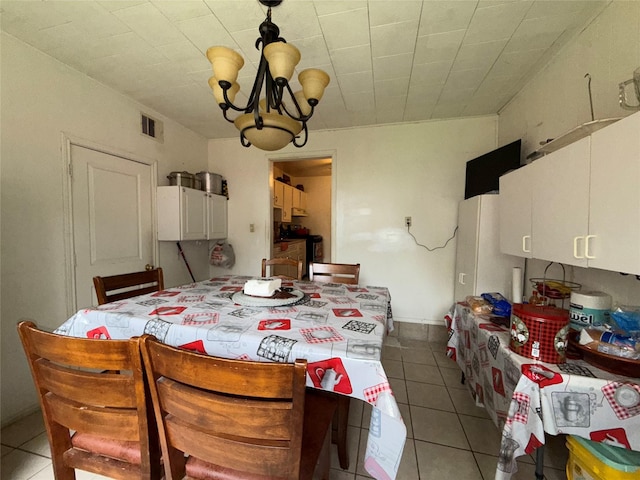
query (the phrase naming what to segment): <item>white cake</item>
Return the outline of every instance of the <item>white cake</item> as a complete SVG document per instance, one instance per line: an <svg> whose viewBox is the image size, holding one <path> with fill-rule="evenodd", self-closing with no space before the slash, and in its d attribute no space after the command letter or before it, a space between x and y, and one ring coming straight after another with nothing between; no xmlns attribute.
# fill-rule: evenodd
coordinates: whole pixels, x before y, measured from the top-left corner
<svg viewBox="0 0 640 480"><path fill-rule="evenodd" d="M245 283L244 288L244 292L246 295L264 297L270 297L274 294L276 290L280 289L281 285L281 279L273 279L263 279L259 280L255 279L249 280Z"/></svg>

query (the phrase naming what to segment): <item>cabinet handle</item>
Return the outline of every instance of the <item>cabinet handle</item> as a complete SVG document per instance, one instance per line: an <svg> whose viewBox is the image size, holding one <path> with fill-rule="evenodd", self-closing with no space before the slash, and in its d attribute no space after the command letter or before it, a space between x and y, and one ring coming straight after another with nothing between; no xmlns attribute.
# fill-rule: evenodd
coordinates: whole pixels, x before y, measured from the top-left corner
<svg viewBox="0 0 640 480"><path fill-rule="evenodd" d="M585 255L587 259L595 259L596 257L595 255L591 255L590 252L591 239L597 237L594 235L587 235L585 238Z"/></svg>
<svg viewBox="0 0 640 480"><path fill-rule="evenodd" d="M522 251L526 253L531 253L531 247L527 248L527 242L528 240L530 244L531 235L526 235L522 237Z"/></svg>
<svg viewBox="0 0 640 480"><path fill-rule="evenodd" d="M465 283L464 278L466 274L462 272L460 272L459 275L459 282L461 285L465 285Z"/></svg>
<svg viewBox="0 0 640 480"><path fill-rule="evenodd" d="M578 259L582 259L585 258L584 254L579 256L578 251L578 244L581 240L585 240L583 236L575 236L573 240L573 254L574 258Z"/></svg>

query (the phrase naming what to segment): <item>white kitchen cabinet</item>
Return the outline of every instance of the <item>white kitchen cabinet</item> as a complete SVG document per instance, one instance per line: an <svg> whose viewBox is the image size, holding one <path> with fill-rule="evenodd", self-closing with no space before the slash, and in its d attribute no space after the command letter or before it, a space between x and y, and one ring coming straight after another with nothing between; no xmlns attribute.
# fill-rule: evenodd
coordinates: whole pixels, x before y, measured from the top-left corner
<svg viewBox="0 0 640 480"><path fill-rule="evenodd" d="M307 206L307 193L297 188L293 188L293 208L299 209L306 210Z"/></svg>
<svg viewBox="0 0 640 480"><path fill-rule="evenodd" d="M273 206L277 208L283 208L284 204L284 192L285 184L281 182L276 180L274 183L274 189Z"/></svg>
<svg viewBox="0 0 640 480"><path fill-rule="evenodd" d="M214 194L207 194L207 239L223 239L227 238L227 200L226 196Z"/></svg>
<svg viewBox="0 0 640 480"><path fill-rule="evenodd" d="M594 132L590 135L500 178L500 213L501 217L500 248L505 253L584 267L589 267L640 275L640 166L640 113L636 113ZM527 218L531 224L527 233Z"/></svg>
<svg viewBox="0 0 640 480"><path fill-rule="evenodd" d="M518 169L499 178L499 209L500 221L499 245L502 253L531 259L531 239L532 191L530 169L533 165Z"/></svg>
<svg viewBox="0 0 640 480"><path fill-rule="evenodd" d="M292 220L293 196L293 192L294 188L289 185L283 184L284 188L283 197L282 218L282 222L291 222Z"/></svg>
<svg viewBox="0 0 640 480"><path fill-rule="evenodd" d="M158 241L179 241L216 239L226 237L226 196L209 194L203 191L179 186L162 186L157 188L157 209ZM224 219L224 227L222 223L222 215ZM224 236L217 236L224 232ZM224 203L220 200L224 198Z"/></svg>
<svg viewBox="0 0 640 480"><path fill-rule="evenodd" d="M587 267L587 259L584 253L589 220L589 179L590 137L586 137L539 159L525 169L530 172L529 181L533 185L532 196L531 231L532 238L531 253L533 258L558 262L564 264Z"/></svg>
<svg viewBox="0 0 640 480"><path fill-rule="evenodd" d="M456 276L454 293L455 301L464 300L466 296L492 292L498 292L507 298L511 298L512 267L523 267L524 259L501 253L499 246L499 195L486 194L474 197L459 202L456 260Z"/></svg>
<svg viewBox="0 0 640 480"><path fill-rule="evenodd" d="M602 269L640 275L640 111L623 119L592 134L589 218L589 232L585 248L589 266Z"/></svg>

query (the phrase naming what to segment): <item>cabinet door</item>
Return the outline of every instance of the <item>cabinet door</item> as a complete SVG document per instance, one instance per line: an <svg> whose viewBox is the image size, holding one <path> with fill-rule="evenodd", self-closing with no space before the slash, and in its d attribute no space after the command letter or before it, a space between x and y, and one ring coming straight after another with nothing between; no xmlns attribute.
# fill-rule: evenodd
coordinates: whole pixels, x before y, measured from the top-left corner
<svg viewBox="0 0 640 480"><path fill-rule="evenodd" d="M285 184L278 181L274 181L274 191L273 206L279 208L283 208L284 202L284 190Z"/></svg>
<svg viewBox="0 0 640 480"><path fill-rule="evenodd" d="M640 111L592 134L591 157L590 207L588 251L589 266L609 270L640 275Z"/></svg>
<svg viewBox="0 0 640 480"><path fill-rule="evenodd" d="M204 191L181 187L181 196L180 200L181 206L181 240L203 240L207 238L207 217L206 213L207 205L207 197Z"/></svg>
<svg viewBox="0 0 640 480"><path fill-rule="evenodd" d="M301 193L302 193L299 189L295 188L292 188L292 207L295 208L302 208L301 205Z"/></svg>
<svg viewBox="0 0 640 480"><path fill-rule="evenodd" d="M208 194L207 203L207 212L208 220L207 224L208 228L207 237L209 239L223 239L227 237L227 200L225 196L213 194Z"/></svg>
<svg viewBox="0 0 640 480"><path fill-rule="evenodd" d="M528 258L531 258L531 213L532 191L530 173L533 165L528 165L500 177L499 196L500 228L500 249L502 253Z"/></svg>
<svg viewBox="0 0 640 480"><path fill-rule="evenodd" d="M532 195L532 254L533 258L558 262L566 264L586 267L585 243L588 230L589 208L589 178L590 138L586 137L537 160L531 165L533 190Z"/></svg>
<svg viewBox="0 0 640 480"><path fill-rule="evenodd" d="M293 196L293 188L288 185L284 185L284 187L282 219L283 222L291 222L292 218Z"/></svg>
<svg viewBox="0 0 640 480"><path fill-rule="evenodd" d="M477 196L460 202L458 210L458 235L456 251L456 273L454 295L455 302L464 300L466 296L475 294L476 270L478 252L477 248L478 224L479 220L480 202L481 197Z"/></svg>
<svg viewBox="0 0 640 480"><path fill-rule="evenodd" d="M307 193L303 191L300 191L300 208L304 210L308 209L307 208Z"/></svg>

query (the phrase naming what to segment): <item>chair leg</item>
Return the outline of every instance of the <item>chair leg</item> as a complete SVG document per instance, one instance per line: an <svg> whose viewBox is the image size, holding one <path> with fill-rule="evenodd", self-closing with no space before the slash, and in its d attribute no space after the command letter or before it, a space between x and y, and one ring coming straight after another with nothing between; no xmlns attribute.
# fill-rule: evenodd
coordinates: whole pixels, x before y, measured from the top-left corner
<svg viewBox="0 0 640 480"><path fill-rule="evenodd" d="M333 419L332 428L332 443L337 445L339 462L340 466L343 470L347 470L349 466L349 460L347 436L350 401L350 397L338 394L338 405Z"/></svg>
<svg viewBox="0 0 640 480"><path fill-rule="evenodd" d="M330 432L327 432L319 458L318 465L317 463L316 473L318 473L319 477L314 476L314 478L319 478L322 480L330 480L331 454L331 449Z"/></svg>

